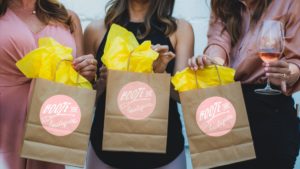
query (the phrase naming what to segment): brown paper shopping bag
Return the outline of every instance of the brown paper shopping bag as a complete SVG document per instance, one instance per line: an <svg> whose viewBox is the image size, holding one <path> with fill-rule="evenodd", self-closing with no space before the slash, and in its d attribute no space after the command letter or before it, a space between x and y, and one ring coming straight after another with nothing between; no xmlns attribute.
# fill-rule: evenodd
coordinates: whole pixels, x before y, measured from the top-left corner
<svg viewBox="0 0 300 169"><path fill-rule="evenodd" d="M235 82L233 83L214 87L183 92L180 93L180 97L182 105L186 128L190 149L193 167L195 169L204 169L235 163L255 158L255 153L251 134L243 96L241 86L239 82ZM218 75L220 82L222 82L219 75Z"/></svg>
<svg viewBox="0 0 300 169"><path fill-rule="evenodd" d="M62 84L42 79L35 79L33 82L32 90L27 117L26 127L23 145L21 152L21 157L32 159L67 165L80 166L84 165L85 158L88 144L94 106L96 92L92 90Z"/></svg>
<svg viewBox="0 0 300 169"><path fill-rule="evenodd" d="M162 153L166 152L168 121L169 102L170 92L170 75L166 74L142 73L137 73L122 71L109 70L108 75L106 99L105 117L104 124L103 142L102 146L103 150L112 151L139 152Z"/></svg>

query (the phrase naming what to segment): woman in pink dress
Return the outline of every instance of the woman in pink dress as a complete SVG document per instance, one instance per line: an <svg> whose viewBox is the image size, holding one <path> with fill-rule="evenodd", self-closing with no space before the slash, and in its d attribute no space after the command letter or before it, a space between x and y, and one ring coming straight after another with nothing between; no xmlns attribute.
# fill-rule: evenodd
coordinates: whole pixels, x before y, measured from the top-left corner
<svg viewBox="0 0 300 169"><path fill-rule="evenodd" d="M57 169L64 168L64 165L51 164L32 160L28 160L20 158L19 152L21 148L22 141L22 137L24 133L24 126L26 114L26 109L31 79L26 78L18 69L15 64L19 60L25 55L37 47L38 39L42 37L52 37L60 43L73 49L73 56L78 56L74 61L74 67L78 72L89 80L93 80L95 76L97 62L92 55L88 55L82 56L82 32L79 19L73 12L67 10L59 3L53 0L0 0L0 90L0 169Z"/></svg>

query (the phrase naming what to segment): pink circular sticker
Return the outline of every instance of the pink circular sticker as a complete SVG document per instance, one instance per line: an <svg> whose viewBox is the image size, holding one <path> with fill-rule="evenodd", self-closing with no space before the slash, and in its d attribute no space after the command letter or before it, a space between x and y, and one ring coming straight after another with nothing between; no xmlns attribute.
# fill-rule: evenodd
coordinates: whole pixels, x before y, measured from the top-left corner
<svg viewBox="0 0 300 169"><path fill-rule="evenodd" d="M154 110L156 106L156 96L153 89L147 84L142 82L136 81L137 82L132 82L125 85L120 91L118 95L118 106L120 110L128 119L135 120L141 120L147 118Z"/></svg>
<svg viewBox="0 0 300 169"><path fill-rule="evenodd" d="M236 122L236 112L234 107L231 102L224 98L220 97L212 97L207 99L201 103L197 110L196 117L197 123L201 130L206 134L210 136L217 137L219 137L225 135L231 131L234 126Z"/></svg>
<svg viewBox="0 0 300 169"><path fill-rule="evenodd" d="M80 108L75 100L68 96L64 95L56 95L47 99L43 104L41 108L40 115L40 119L41 123L45 130L52 134L56 136L65 136L70 134L74 131L75 131L78 126L80 122L81 117L81 113Z"/></svg>

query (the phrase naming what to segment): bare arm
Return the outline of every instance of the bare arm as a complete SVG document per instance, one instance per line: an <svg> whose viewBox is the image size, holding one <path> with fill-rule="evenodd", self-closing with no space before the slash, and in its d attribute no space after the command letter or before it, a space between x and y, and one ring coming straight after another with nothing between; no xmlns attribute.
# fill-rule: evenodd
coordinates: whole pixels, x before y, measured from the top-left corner
<svg viewBox="0 0 300 169"><path fill-rule="evenodd" d="M79 17L78 16L76 13L70 10L68 10L68 12L72 19L73 23L74 31L72 33L73 37L74 37L76 45L76 56L74 57L82 56L83 54L83 36L82 29Z"/></svg>
<svg viewBox="0 0 300 169"><path fill-rule="evenodd" d="M96 56L98 48L99 47L101 42L103 39L106 32L107 31L103 20L98 20L100 21L95 21L89 24L84 33L84 53L87 54L91 54L95 56ZM99 69L100 74L98 75L99 77L96 82L94 87L97 91L97 98L101 95L102 95L106 87L107 69L103 66Z"/></svg>
<svg viewBox="0 0 300 169"><path fill-rule="evenodd" d="M176 55L175 60L175 64L174 73L181 71L187 67L188 65L188 59L192 57L194 54L194 32L192 27L191 24L184 20L178 20L177 22L178 28L174 35L173 34L170 38L172 43L175 48ZM178 92L174 90L174 86L172 84L171 89L171 97L175 100L179 102L179 97Z"/></svg>
<svg viewBox="0 0 300 169"><path fill-rule="evenodd" d="M231 38L229 34L225 29L224 31L224 24L220 19L216 19L214 15L212 13L211 16L207 36L208 40L208 44L203 53L205 55L200 55L189 60L189 66L194 70L200 69L204 68L204 66L212 64L227 65L227 67L230 63L230 59L229 55L231 48Z"/></svg>
<svg viewBox="0 0 300 169"><path fill-rule="evenodd" d="M106 32L107 31L103 20L98 20L90 23L85 30L84 35L84 54L92 54L95 56L96 56L98 48L99 47L102 40L103 39Z"/></svg>
<svg viewBox="0 0 300 169"><path fill-rule="evenodd" d="M97 68L97 62L94 58L94 56L90 54L84 55L83 54L83 36L82 29L79 17L72 11L68 11L70 16L71 16L73 22L74 30L72 34L75 40L76 46L76 55L74 60L73 63L75 70L81 75L90 81L93 82L94 79L96 74L95 75Z"/></svg>

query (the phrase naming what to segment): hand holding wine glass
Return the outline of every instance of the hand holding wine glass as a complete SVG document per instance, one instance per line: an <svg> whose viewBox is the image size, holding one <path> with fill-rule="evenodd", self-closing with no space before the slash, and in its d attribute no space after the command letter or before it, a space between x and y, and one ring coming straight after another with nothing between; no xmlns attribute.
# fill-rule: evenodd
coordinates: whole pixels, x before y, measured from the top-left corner
<svg viewBox="0 0 300 169"><path fill-rule="evenodd" d="M258 39L259 52L258 53L260 57L264 62L264 68L266 73L267 79L268 77L267 86L263 89L256 89L255 92L260 94L269 95L275 95L283 93L279 90L271 89L270 82L275 85L281 86L284 92L286 87L285 81L286 77L290 74L289 69L289 64L284 61L278 59L283 54L284 46L284 32L282 24L280 21L270 20L265 20L262 25L260 35Z"/></svg>

